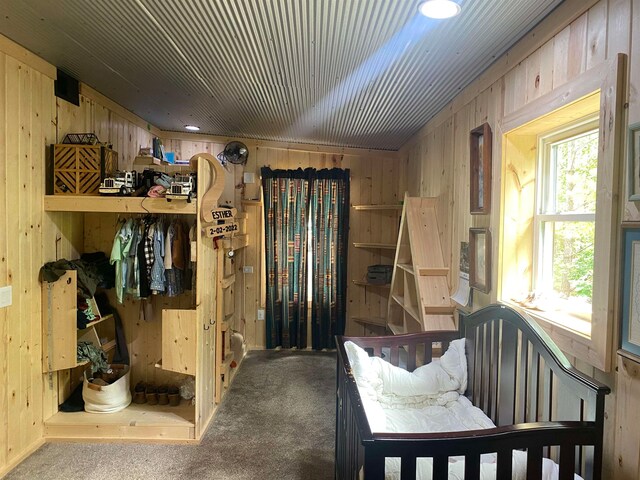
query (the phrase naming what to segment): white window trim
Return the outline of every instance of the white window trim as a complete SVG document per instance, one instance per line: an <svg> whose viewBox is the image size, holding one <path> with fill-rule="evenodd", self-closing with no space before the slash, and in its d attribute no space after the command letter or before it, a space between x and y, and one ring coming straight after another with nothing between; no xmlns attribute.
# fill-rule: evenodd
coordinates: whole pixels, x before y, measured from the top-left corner
<svg viewBox="0 0 640 480"><path fill-rule="evenodd" d="M533 274L532 283L536 290L541 290L538 286L548 280L543 278L543 267L540 255L542 250L543 234L542 224L548 222L596 222L596 213L564 213L546 214L538 213L554 193L548 191L549 183L540 179L537 183L534 214L533 219ZM540 134L538 138L538 152L536 160L537 179L549 178L552 174L550 166L551 149L555 143L598 130L599 126L599 115L596 113L575 121L569 122L548 132ZM562 326L586 336L590 337L591 313L586 318L586 313L560 309L557 313L543 314L553 323L558 323Z"/></svg>

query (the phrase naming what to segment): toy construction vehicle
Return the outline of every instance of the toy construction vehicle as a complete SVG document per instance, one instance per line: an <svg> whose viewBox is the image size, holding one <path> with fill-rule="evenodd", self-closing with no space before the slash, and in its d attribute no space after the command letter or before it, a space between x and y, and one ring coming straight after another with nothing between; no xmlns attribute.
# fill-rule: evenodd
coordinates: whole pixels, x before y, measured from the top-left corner
<svg viewBox="0 0 640 480"><path fill-rule="evenodd" d="M104 179L99 188L99 193L107 195L118 195L127 196L132 194L137 189L137 176L136 171L116 171L113 177L108 177Z"/></svg>
<svg viewBox="0 0 640 480"><path fill-rule="evenodd" d="M168 201L175 200L186 200L189 204L192 199L196 197L196 175L192 173L186 174L179 173L174 176L169 189L167 190L166 197Z"/></svg>

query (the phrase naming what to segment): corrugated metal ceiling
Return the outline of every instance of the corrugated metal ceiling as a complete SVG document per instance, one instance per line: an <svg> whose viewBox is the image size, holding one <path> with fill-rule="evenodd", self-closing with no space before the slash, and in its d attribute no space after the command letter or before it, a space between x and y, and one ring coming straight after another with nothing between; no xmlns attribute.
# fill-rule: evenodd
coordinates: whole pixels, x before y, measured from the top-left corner
<svg viewBox="0 0 640 480"><path fill-rule="evenodd" d="M429 20L417 14L417 0L87 0L6 0L0 3L0 32L162 129L182 131L185 124L200 125L201 133L292 142L396 150L495 59L551 11L562 0L466 0L460 16L444 21Z"/></svg>

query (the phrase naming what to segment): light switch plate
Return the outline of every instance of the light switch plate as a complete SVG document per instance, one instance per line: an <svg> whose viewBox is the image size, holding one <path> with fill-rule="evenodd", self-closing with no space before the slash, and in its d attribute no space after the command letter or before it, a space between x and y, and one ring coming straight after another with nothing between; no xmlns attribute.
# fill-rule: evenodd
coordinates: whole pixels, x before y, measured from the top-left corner
<svg viewBox="0 0 640 480"><path fill-rule="evenodd" d="M257 320L262 321L266 320L265 319L265 309L258 309L257 314Z"/></svg>
<svg viewBox="0 0 640 480"><path fill-rule="evenodd" d="M251 172L244 172L243 178L243 182L246 184L254 184L255 182L255 173Z"/></svg>
<svg viewBox="0 0 640 480"><path fill-rule="evenodd" d="M12 287L10 286L0 287L0 308L5 307L12 305Z"/></svg>

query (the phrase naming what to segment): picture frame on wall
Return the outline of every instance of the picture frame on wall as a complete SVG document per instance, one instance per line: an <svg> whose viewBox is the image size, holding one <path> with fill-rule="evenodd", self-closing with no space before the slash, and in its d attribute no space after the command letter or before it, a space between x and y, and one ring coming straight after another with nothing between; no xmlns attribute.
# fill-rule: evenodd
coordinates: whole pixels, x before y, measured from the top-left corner
<svg viewBox="0 0 640 480"><path fill-rule="evenodd" d="M492 159L492 133L489 123L484 124L470 131L470 213L474 215L485 214L490 213L491 201Z"/></svg>
<svg viewBox="0 0 640 480"><path fill-rule="evenodd" d="M640 123L635 124L630 126L628 134L628 162L627 166L628 176L628 197L629 201L640 201Z"/></svg>
<svg viewBox="0 0 640 480"><path fill-rule="evenodd" d="M471 287L484 293L489 293L491 289L491 234L489 228L469 228L469 283Z"/></svg>
<svg viewBox="0 0 640 480"><path fill-rule="evenodd" d="M620 327L620 354L640 362L640 223L636 222L622 225L623 254L622 259L623 270L622 283L622 315Z"/></svg>

